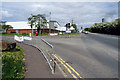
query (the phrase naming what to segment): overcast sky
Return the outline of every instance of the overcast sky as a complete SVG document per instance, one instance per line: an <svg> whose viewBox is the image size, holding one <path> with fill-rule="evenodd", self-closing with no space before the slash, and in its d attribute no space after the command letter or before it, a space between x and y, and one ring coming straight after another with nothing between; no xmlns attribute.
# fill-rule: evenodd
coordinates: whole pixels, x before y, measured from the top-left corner
<svg viewBox="0 0 120 80"><path fill-rule="evenodd" d="M55 20L57 21L63 26L67 23L72 21L73 18L73 23L77 24L79 28L81 26L86 27L90 27L93 23L97 22L101 22L102 18L105 18L110 21L113 21L118 18L118 2L35 2L37 3L33 2L3 2L1 8L2 6L2 10L0 10L0 13L2 13L2 20L5 21L11 22L18 21L27 21L27 19L30 15L31 14L45 14L46 18L49 19L49 14L51 11L51 20Z"/></svg>

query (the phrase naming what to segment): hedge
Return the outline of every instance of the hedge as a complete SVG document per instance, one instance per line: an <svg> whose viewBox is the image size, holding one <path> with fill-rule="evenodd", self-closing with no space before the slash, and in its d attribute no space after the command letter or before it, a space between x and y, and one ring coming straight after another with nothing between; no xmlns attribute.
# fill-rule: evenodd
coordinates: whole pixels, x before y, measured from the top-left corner
<svg viewBox="0 0 120 80"><path fill-rule="evenodd" d="M96 23L89 28L85 28L85 30L96 33L100 33L109 34L116 35L120 35L120 19L117 19L113 22L108 22L100 23Z"/></svg>

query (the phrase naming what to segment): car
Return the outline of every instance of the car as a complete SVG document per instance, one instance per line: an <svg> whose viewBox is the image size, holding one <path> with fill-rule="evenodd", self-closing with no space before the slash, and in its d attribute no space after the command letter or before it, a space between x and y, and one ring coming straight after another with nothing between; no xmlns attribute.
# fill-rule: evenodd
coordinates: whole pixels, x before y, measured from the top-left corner
<svg viewBox="0 0 120 80"><path fill-rule="evenodd" d="M86 31L83 32L86 34L88 34L88 32Z"/></svg>

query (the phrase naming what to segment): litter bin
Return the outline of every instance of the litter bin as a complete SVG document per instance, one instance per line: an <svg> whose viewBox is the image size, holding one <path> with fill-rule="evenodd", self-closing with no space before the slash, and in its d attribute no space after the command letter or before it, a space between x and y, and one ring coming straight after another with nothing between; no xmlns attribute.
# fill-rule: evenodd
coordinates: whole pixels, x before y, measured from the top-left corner
<svg viewBox="0 0 120 80"><path fill-rule="evenodd" d="M31 37L31 33L29 33L30 38Z"/></svg>

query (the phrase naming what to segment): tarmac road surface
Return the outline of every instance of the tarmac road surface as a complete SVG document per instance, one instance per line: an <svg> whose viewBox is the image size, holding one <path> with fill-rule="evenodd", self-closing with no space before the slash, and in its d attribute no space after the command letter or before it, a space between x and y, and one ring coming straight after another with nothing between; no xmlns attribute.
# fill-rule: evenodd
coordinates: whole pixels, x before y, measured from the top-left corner
<svg viewBox="0 0 120 80"><path fill-rule="evenodd" d="M57 55L59 56L73 68L79 73L81 77L86 78L118 78L118 37L116 36L110 35L98 34L92 33L88 33L90 34L82 34L82 36L78 38L43 38L54 46L54 50L56 54Z"/></svg>

